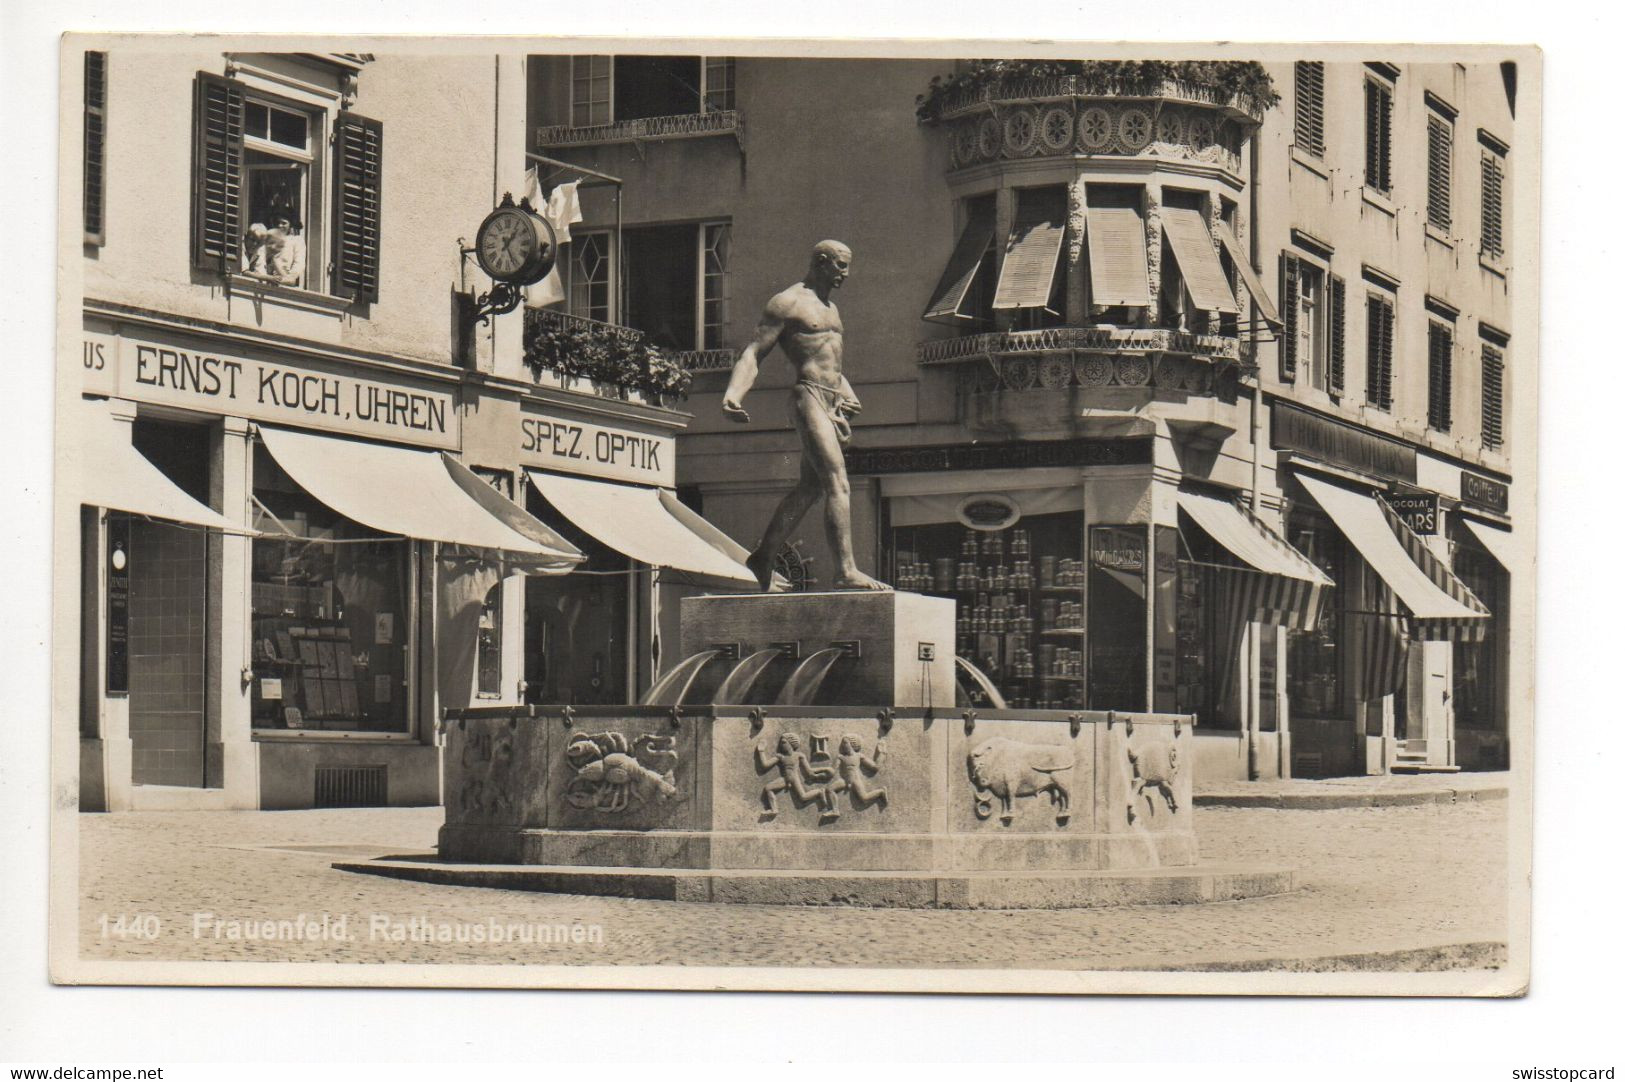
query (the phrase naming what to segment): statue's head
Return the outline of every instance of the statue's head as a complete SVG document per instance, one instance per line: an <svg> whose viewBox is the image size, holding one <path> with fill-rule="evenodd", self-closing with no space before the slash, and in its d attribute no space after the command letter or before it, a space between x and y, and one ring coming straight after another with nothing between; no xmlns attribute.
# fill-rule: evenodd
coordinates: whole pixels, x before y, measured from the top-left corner
<svg viewBox="0 0 1625 1082"><path fill-rule="evenodd" d="M844 281L850 270L852 255L850 248L841 242L833 240L823 240L814 246L811 259L811 272L813 276L826 280L832 288L838 288Z"/></svg>

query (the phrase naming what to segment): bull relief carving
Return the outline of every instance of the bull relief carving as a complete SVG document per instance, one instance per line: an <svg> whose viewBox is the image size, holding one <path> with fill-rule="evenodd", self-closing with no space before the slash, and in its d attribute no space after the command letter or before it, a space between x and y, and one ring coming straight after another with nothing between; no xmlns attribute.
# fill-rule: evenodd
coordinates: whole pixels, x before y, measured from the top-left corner
<svg viewBox="0 0 1625 1082"><path fill-rule="evenodd" d="M984 820L992 815L993 800L997 799L1000 805L1000 821L1007 826L1014 820L1014 800L1047 793L1056 812L1056 823L1065 824L1069 819L1070 787L1076 759L1072 748L1065 745L1025 743L1002 737L994 737L977 746L968 757L969 774L975 793L975 815Z"/></svg>
<svg viewBox="0 0 1625 1082"><path fill-rule="evenodd" d="M872 779L879 772L885 749L885 740L876 740L872 756L867 752L861 737L851 733L841 736L835 756L831 756L828 748L830 737L820 734L810 735L803 750L803 737L794 733L783 733L773 749L766 743L756 745L755 756L758 773L778 772L763 788L761 796L765 819L778 815L777 796L787 791L798 809L814 803L819 809L821 823L839 818L840 812L836 806L836 795L846 793L854 810L876 805L882 811L888 805L885 787L872 784Z"/></svg>
<svg viewBox="0 0 1625 1082"><path fill-rule="evenodd" d="M1131 779L1127 817L1129 824L1134 823L1138 816L1137 806L1148 789L1160 792L1170 812L1178 813L1178 802L1175 793L1175 784L1179 766L1178 748L1173 741L1164 740L1147 742L1136 748L1131 742L1126 749ZM1147 800L1148 810L1154 810L1154 802Z"/></svg>
<svg viewBox="0 0 1625 1082"><path fill-rule="evenodd" d="M575 773L563 790L564 799L573 807L613 814L622 812L633 806L671 801L680 794L672 776L679 761L675 736L643 734L629 741L624 733L611 732L575 736L564 751L565 760Z"/></svg>

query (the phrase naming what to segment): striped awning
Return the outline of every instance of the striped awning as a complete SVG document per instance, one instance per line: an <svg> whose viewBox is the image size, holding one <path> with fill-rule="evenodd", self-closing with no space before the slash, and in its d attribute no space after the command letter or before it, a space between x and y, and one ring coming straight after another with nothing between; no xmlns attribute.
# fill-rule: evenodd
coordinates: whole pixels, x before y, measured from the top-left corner
<svg viewBox="0 0 1625 1082"><path fill-rule="evenodd" d="M1177 504L1205 533L1246 566L1220 569L1235 580L1226 589L1226 604L1240 621L1257 620L1308 630L1316 627L1323 595L1334 584L1329 576L1248 510L1229 500L1188 491L1177 492Z"/></svg>
<svg viewBox="0 0 1625 1082"><path fill-rule="evenodd" d="M1416 639L1471 641L1482 637L1490 614L1488 609L1385 503L1365 493L1347 489L1299 472L1298 481L1391 591L1408 618L1408 631Z"/></svg>
<svg viewBox="0 0 1625 1082"><path fill-rule="evenodd" d="M1207 222L1200 211L1183 207L1163 207L1162 214L1164 231L1192 302L1199 310L1238 315L1239 309L1208 230Z"/></svg>

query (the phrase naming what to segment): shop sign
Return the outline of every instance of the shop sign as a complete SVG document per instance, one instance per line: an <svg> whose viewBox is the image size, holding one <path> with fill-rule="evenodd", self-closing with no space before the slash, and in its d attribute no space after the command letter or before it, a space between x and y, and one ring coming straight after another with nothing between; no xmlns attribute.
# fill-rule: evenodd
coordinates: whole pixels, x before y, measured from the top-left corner
<svg viewBox="0 0 1625 1082"><path fill-rule="evenodd" d="M129 550L129 520L125 515L108 515L107 524L108 562L107 573L107 604L105 678L107 694L123 694L129 691L129 659L128 640L130 587Z"/></svg>
<svg viewBox="0 0 1625 1082"><path fill-rule="evenodd" d="M555 415L544 415L527 412L521 421L520 459L524 465L563 472L669 488L675 486L675 437L668 435L650 435Z"/></svg>
<svg viewBox="0 0 1625 1082"><path fill-rule="evenodd" d="M1415 448L1367 430L1276 401L1272 407L1271 446L1277 449L1299 452L1321 461L1392 480L1415 483L1417 479L1417 457Z"/></svg>
<svg viewBox="0 0 1625 1082"><path fill-rule="evenodd" d="M453 392L410 380L365 378L337 365L275 361L182 344L86 333L80 350L86 390L141 402L443 449L455 449L459 444L459 417Z"/></svg>
<svg viewBox="0 0 1625 1082"><path fill-rule="evenodd" d="M1421 536L1433 536L1439 532L1439 496L1428 494L1387 494L1384 498L1388 504L1411 531Z"/></svg>
<svg viewBox="0 0 1625 1082"><path fill-rule="evenodd" d="M1142 574L1145 569L1146 536L1144 528L1134 527L1095 527L1091 532L1091 554L1094 565L1099 568L1133 574Z"/></svg>
<svg viewBox="0 0 1625 1082"><path fill-rule="evenodd" d="M1509 487L1503 483L1465 471L1461 475L1461 502L1503 515L1509 511Z"/></svg>
<svg viewBox="0 0 1625 1082"><path fill-rule="evenodd" d="M847 471L853 475L890 474L988 469L1018 469L1063 466L1124 465L1151 463L1151 438L1119 438L1081 437L1072 439L1045 441L1020 441L883 448L847 448L846 453Z"/></svg>
<svg viewBox="0 0 1625 1082"><path fill-rule="evenodd" d="M957 516L962 525L972 529L986 531L1002 530L1014 524L1021 516L1020 508L1007 497L995 494L982 494L969 497L960 503L957 509Z"/></svg>

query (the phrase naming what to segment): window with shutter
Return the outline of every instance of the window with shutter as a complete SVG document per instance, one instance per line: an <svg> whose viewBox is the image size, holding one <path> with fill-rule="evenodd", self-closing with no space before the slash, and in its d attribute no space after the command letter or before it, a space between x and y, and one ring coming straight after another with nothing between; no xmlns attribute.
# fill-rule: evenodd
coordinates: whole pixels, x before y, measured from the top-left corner
<svg viewBox="0 0 1625 1082"><path fill-rule="evenodd" d="M972 286L979 278L984 279L991 275L993 259L992 246L995 228L993 201L991 197L980 197L966 201L966 225L921 319L931 321L973 320L988 313L977 310Z"/></svg>
<svg viewBox="0 0 1625 1082"><path fill-rule="evenodd" d="M1005 248L992 305L994 309L1040 309L1048 307L1055 288L1064 232L1066 202L1065 187L1022 189L1018 192L1016 213Z"/></svg>
<svg viewBox="0 0 1625 1082"><path fill-rule="evenodd" d="M1299 260L1295 255L1284 251L1281 264L1282 330L1280 340L1280 377L1283 383L1291 383L1295 381L1297 367L1299 328Z"/></svg>
<svg viewBox="0 0 1625 1082"><path fill-rule="evenodd" d="M1451 367L1453 343L1453 336L1449 327L1442 323L1430 321L1428 328L1428 360L1429 366L1428 427L1439 432L1449 432L1451 425Z"/></svg>
<svg viewBox="0 0 1625 1082"><path fill-rule="evenodd" d="M1500 349L1488 343L1481 343L1482 374L1482 399L1481 442L1486 449L1499 450L1504 442L1503 414L1504 410L1504 358Z"/></svg>
<svg viewBox="0 0 1625 1082"><path fill-rule="evenodd" d="M84 97L83 120L84 151L83 162L83 230L86 244L100 245L104 239L106 100L106 53L91 51L84 55Z"/></svg>
<svg viewBox="0 0 1625 1082"><path fill-rule="evenodd" d="M201 71L194 83L194 175L192 244L193 264L203 269L226 274L236 269L242 231L240 211L243 159L245 96L240 83Z"/></svg>
<svg viewBox="0 0 1625 1082"><path fill-rule="evenodd" d="M334 293L349 294L361 301L376 302L379 297L379 250L380 246L382 123L353 113L341 112L336 118L334 132L333 248L332 273Z"/></svg>
<svg viewBox="0 0 1625 1082"><path fill-rule="evenodd" d="M1482 207L1481 249L1486 258L1499 259L1504 255L1503 234L1503 186L1505 171L1504 159L1493 152L1486 151L1481 159Z"/></svg>
<svg viewBox="0 0 1625 1082"><path fill-rule="evenodd" d="M1296 62L1294 73L1295 90L1294 99L1294 140L1299 147L1317 156L1324 156L1325 146L1324 123L1324 92L1325 64L1321 62Z"/></svg>
<svg viewBox="0 0 1625 1082"><path fill-rule="evenodd" d="M1392 408L1392 356L1394 321L1394 305L1387 297L1369 293L1367 301L1367 403L1375 408L1386 411Z"/></svg>
<svg viewBox="0 0 1625 1082"><path fill-rule="evenodd" d="M1118 205L1095 205L1096 191L1091 185L1087 215L1086 238L1090 267L1090 302L1097 307L1148 307L1150 303L1149 269L1145 223L1137 207Z"/></svg>
<svg viewBox="0 0 1625 1082"><path fill-rule="evenodd" d="M1330 280L1329 313L1329 353L1326 391L1334 398L1343 395L1345 379L1345 359L1344 355L1345 341L1344 319L1345 315L1345 283L1341 277L1332 276Z"/></svg>
<svg viewBox="0 0 1625 1082"><path fill-rule="evenodd" d="M1369 78L1365 84L1366 139L1365 166L1365 185L1382 193L1391 192L1391 132L1392 92L1391 87Z"/></svg>
<svg viewBox="0 0 1625 1082"><path fill-rule="evenodd" d="M1429 223L1441 229L1448 230L1451 223L1451 182L1453 143L1453 125L1444 117L1434 113L1428 117L1428 159L1427 219Z"/></svg>

